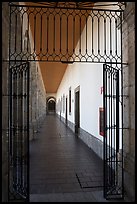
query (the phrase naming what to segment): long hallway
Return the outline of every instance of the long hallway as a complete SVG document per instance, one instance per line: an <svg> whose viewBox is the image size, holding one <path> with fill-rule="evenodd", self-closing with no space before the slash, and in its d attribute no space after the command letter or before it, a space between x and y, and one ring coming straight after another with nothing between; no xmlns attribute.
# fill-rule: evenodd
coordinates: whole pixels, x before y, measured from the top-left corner
<svg viewBox="0 0 137 204"><path fill-rule="evenodd" d="M36 138L30 142L30 202L79 202L98 202L100 201L107 202L103 197L103 162L99 157L95 155L93 151L82 142L70 129L66 127L64 123L60 121L60 119L54 115L47 115L45 120L42 125L40 130L37 134Z"/></svg>
<svg viewBox="0 0 137 204"><path fill-rule="evenodd" d="M67 199L75 200L76 199L71 197L77 194L79 199L85 199L82 201L96 201L91 192L96 191L102 191L103 187L103 164L102 160L97 157L92 150L87 147L70 129L66 127L64 123L60 121L60 119L54 115L47 115L47 116L39 132L34 140L30 142L30 195L31 193L30 199L31 201L35 200L38 196L38 194L46 195L50 194L67 195L66 193L70 194ZM48 200L48 196L43 196L46 197ZM86 192L82 194L82 192ZM103 199L103 193L102 196Z"/></svg>

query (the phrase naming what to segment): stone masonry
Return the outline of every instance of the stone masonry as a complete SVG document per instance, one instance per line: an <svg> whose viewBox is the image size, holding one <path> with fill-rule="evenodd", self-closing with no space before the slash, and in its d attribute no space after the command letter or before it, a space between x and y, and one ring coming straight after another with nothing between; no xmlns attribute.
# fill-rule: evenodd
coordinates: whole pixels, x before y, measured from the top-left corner
<svg viewBox="0 0 137 204"><path fill-rule="evenodd" d="M2 191L2 201L7 201L8 189L8 61L7 63L6 61L2 63L2 189L5 189L3 190ZM9 18L8 14L9 12L8 3L6 2L2 2L2 60L7 60L8 58L8 51L9 35L8 31L9 27Z"/></svg>
<svg viewBox="0 0 137 204"><path fill-rule="evenodd" d="M45 89L42 78L39 67L38 66L36 62L31 62L30 65L30 140L35 138L35 136L37 132L40 127L40 125L46 115L46 94Z"/></svg>
<svg viewBox="0 0 137 204"><path fill-rule="evenodd" d="M123 40L122 38L123 44L122 42L123 58L123 62L128 62L128 66L124 65L123 70L123 74L124 78L123 82L124 102L124 118L124 136L123 134L124 141L123 139L124 145L124 178L125 190L128 195L134 202L135 198L135 2L127 2L127 4L123 17L123 30L122 34Z"/></svg>

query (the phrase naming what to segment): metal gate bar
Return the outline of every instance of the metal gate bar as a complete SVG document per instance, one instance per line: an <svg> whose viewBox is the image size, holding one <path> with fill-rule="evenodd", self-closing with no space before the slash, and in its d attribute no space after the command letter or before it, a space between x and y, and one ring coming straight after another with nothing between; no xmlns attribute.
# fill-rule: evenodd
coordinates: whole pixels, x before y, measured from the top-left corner
<svg viewBox="0 0 137 204"><path fill-rule="evenodd" d="M28 158L29 150L29 96L29 67L28 63L23 63L25 64L15 65L11 66L9 70L10 78L10 113L9 111L10 117L9 124L9 201L22 200L27 202L28 201L29 191L28 173L29 167L29 156Z"/></svg>
<svg viewBox="0 0 137 204"><path fill-rule="evenodd" d="M113 10L89 9L63 8L53 8L40 6L36 7L29 5L14 5L10 4L11 12L11 24L10 31L12 38L12 48L10 54L10 60L20 61L20 60L24 61L29 60L29 61L70 62L86 62L111 63L109 62L117 63L121 63L121 49L118 49L121 36L118 27L122 22L122 10ZM34 44L30 52L28 49L28 44L31 33L34 40ZM26 24L26 32L25 37L27 45L27 49L23 52L25 43L23 29L24 24ZM87 24L90 20L91 28L88 28ZM22 43L18 47L17 39ZM85 36L83 39L81 35L82 31ZM69 29L71 26L71 30Z"/></svg>
<svg viewBox="0 0 137 204"><path fill-rule="evenodd" d="M104 197L107 199L123 198L123 161L123 136L122 132L123 126L120 126L123 124L122 119L122 108L121 110L122 105L120 99L120 94L119 92L121 88L121 84L119 82L120 80L121 70L114 68L111 66L104 64L103 67L103 81L104 93L103 97L104 109Z"/></svg>

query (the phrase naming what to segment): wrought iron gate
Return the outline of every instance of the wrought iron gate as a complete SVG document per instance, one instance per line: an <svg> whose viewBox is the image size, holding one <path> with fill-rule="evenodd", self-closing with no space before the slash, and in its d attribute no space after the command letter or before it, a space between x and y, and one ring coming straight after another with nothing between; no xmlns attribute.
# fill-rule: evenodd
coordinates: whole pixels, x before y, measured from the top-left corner
<svg viewBox="0 0 137 204"><path fill-rule="evenodd" d="M9 130L9 183L9 201L14 200L14 201L19 200L27 201L28 200L29 192L29 184L28 180L29 164L28 156L29 152L29 66L28 62L26 63L11 65L9 70L10 78L10 100L9 98L10 106Z"/></svg>
<svg viewBox="0 0 137 204"><path fill-rule="evenodd" d="M103 80L104 94L103 98L104 106L104 197L107 199L114 198L123 198L123 144L122 123L122 110L121 91L121 70L117 68L113 68L112 66L105 64L103 66Z"/></svg>
<svg viewBox="0 0 137 204"><path fill-rule="evenodd" d="M29 176L28 172L29 162L29 154L28 150L29 140L29 64L26 62L37 61L71 63L75 62L106 63L122 64L122 49L120 48L119 41L122 45L122 39L121 35L122 27L122 14L123 10L119 5L120 2L117 2L118 8L113 10L106 9L93 9L93 5L89 2L28 2L22 5L14 2L10 2L9 51L9 58L10 64L15 62L15 65L11 66L9 71L10 75L10 99L9 138L9 152L10 156L9 165L10 170L9 177L9 197L17 200L18 197L27 201L29 197ZM119 100L119 82L118 78L119 71L105 64L104 67L104 116L105 120L104 153L104 195L106 198L115 196L123 195L123 162L119 160L120 155L119 148L119 137L122 137L119 122L120 103ZM84 32L84 38L80 37L82 32ZM88 27L88 21L90 21L90 26ZM123 159L123 152L120 157ZM33 43L29 40L33 38Z"/></svg>
<svg viewBox="0 0 137 204"><path fill-rule="evenodd" d="M30 2L21 5L11 2L10 7L10 32L12 40L10 43L11 48L10 51L10 60L23 61L43 61L68 63L79 62L93 62L102 63L106 62L121 63L121 49L119 49L120 35L120 29L117 28L121 26L122 18L122 13L123 11L117 3L113 10L107 9L93 9L93 3L87 2L87 4L81 2L75 3L77 2L68 2L66 6L65 4L58 4L62 2L52 3L54 2L48 3L44 2L42 5L38 3ZM30 35L34 42L33 42L29 50ZM84 37L80 37L83 31Z"/></svg>

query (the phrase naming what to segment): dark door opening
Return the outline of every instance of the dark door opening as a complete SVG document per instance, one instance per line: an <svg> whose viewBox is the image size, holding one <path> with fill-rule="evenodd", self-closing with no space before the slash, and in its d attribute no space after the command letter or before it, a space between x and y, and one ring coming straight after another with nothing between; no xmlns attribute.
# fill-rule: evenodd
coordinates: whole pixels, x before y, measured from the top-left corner
<svg viewBox="0 0 137 204"><path fill-rule="evenodd" d="M79 102L80 97L80 93L79 86L75 91L75 133L78 134L79 133L80 123L80 100Z"/></svg>
<svg viewBox="0 0 137 204"><path fill-rule="evenodd" d="M55 113L55 101L51 100L48 102L48 113Z"/></svg>
<svg viewBox="0 0 137 204"><path fill-rule="evenodd" d="M68 122L67 113L68 112L67 105L67 95L66 98L66 126Z"/></svg>

